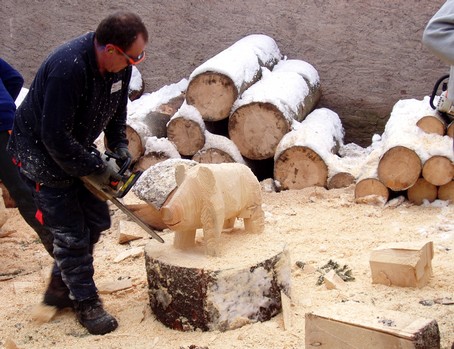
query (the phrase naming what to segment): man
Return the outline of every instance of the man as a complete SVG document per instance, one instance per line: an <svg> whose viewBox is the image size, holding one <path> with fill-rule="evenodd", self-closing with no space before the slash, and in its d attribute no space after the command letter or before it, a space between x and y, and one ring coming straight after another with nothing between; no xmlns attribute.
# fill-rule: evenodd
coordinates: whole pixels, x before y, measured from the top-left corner
<svg viewBox="0 0 454 349"><path fill-rule="evenodd" d="M17 205L19 211L25 220L38 234L49 252L52 253L52 245L51 236L35 218L36 208L32 198L32 193L30 189L21 179L17 168L13 163L11 157L7 152L6 149L9 138L10 131L12 127L16 108L15 101L20 92L24 82L23 78L19 72L8 63L0 58L0 169L0 179Z"/></svg>
<svg viewBox="0 0 454 349"><path fill-rule="evenodd" d="M115 330L118 325L116 319L104 310L93 279L93 249L102 232L110 227L110 217L107 204L85 188L82 178L86 176L97 183L109 184L112 179L118 179L117 173L105 165L97 152L93 152L92 143L104 130L109 149L113 149L124 161L131 156L127 150L128 143L125 133L128 87L131 75L132 65L139 63L145 58L145 47L148 41L148 32L140 17L130 12L117 12L102 20L95 32L90 32L60 46L41 65L25 99L17 110L13 129L8 148L20 167L24 180L33 190L35 202L38 208L37 219L53 234L53 252L55 261L50 282L44 297L44 303L61 308L73 305L78 320L91 334L104 334Z"/></svg>

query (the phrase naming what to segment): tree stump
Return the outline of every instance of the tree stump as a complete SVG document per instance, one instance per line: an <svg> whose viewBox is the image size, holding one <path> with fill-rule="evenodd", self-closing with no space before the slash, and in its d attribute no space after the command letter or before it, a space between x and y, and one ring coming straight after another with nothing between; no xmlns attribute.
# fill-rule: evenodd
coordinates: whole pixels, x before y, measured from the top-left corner
<svg viewBox="0 0 454 349"><path fill-rule="evenodd" d="M343 132L342 126L338 115L328 109L322 108L316 110L309 114L305 120L294 130L285 135L279 143L274 158L274 179L280 183L282 189L302 189L309 186L326 186L329 170L326 162L333 153L337 151L339 144L342 142Z"/></svg>
<svg viewBox="0 0 454 349"><path fill-rule="evenodd" d="M169 328L182 331L224 331L234 329L250 323L267 321L282 310L281 293L290 294L291 265L288 250L281 244L268 244L257 234L249 234L239 229L235 229L229 233L222 233L222 257L210 258L204 255L203 249L198 243L194 249L185 253L174 248L171 242L171 236L163 236L167 243L160 245L149 243L145 249L145 259L149 291L150 306L159 321Z"/></svg>
<svg viewBox="0 0 454 349"><path fill-rule="evenodd" d="M443 200L448 200L452 203L454 203L454 181L452 181L448 183L439 187L438 190L438 199Z"/></svg>
<svg viewBox="0 0 454 349"><path fill-rule="evenodd" d="M449 159L443 156L433 156L427 160L424 164L422 168L422 176L430 183L437 186L443 185L449 183L454 177L454 163Z"/></svg>
<svg viewBox="0 0 454 349"><path fill-rule="evenodd" d="M419 178L415 184L407 190L407 196L409 201L415 204L420 205L426 200L432 202L437 199L438 191L437 186L433 185L423 178Z"/></svg>
<svg viewBox="0 0 454 349"><path fill-rule="evenodd" d="M412 150L403 146L397 146L386 151L379 161L378 168L378 179L387 187L395 191L401 191L406 190L414 185L420 176L422 168L421 161L417 154Z"/></svg>
<svg viewBox="0 0 454 349"><path fill-rule="evenodd" d="M217 121L228 117L233 104L237 98L246 89L260 79L262 66L270 68L281 59L281 54L277 45L273 39L265 35L250 35L243 38L218 54L205 62L194 70L190 76L186 96L186 102L199 110L204 120L211 121Z"/></svg>

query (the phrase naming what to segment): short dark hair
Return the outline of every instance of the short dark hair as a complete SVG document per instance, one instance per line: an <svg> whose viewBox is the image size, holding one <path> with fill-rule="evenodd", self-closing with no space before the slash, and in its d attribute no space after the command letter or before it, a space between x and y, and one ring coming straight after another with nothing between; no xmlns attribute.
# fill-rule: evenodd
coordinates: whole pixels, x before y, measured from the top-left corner
<svg viewBox="0 0 454 349"><path fill-rule="evenodd" d="M141 18L135 13L123 11L119 11L110 15L101 21L96 30L95 35L98 42L102 45L113 44L125 51L129 49L140 33L147 44L148 40L148 32Z"/></svg>

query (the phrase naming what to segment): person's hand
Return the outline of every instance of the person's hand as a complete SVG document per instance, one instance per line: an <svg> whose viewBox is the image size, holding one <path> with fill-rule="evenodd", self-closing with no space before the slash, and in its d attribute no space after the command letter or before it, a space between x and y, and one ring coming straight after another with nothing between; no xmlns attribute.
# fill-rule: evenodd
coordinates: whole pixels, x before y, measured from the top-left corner
<svg viewBox="0 0 454 349"><path fill-rule="evenodd" d="M115 153L119 156L119 160L121 161L117 161L117 164L121 167L123 163L124 163L129 160L132 160L132 156L129 151L127 146L125 145L121 145L115 149Z"/></svg>
<svg viewBox="0 0 454 349"><path fill-rule="evenodd" d="M85 177L88 181L91 184L97 188L103 188L101 187L111 186L112 181L113 182L118 182L122 180L122 176L118 174L115 170L115 169L110 166L106 166L105 168L100 171L95 172Z"/></svg>

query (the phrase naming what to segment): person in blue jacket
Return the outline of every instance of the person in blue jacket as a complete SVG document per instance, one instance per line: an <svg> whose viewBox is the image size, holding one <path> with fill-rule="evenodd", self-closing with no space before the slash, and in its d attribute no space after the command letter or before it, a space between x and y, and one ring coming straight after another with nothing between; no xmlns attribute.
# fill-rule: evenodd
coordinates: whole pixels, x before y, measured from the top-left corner
<svg viewBox="0 0 454 349"><path fill-rule="evenodd" d="M17 208L24 219L37 233L47 251L53 256L52 237L51 233L42 226L35 217L37 210L32 197L32 192L28 186L21 180L17 166L14 165L11 157L8 153L6 149L13 123L16 106L15 102L23 86L24 80L21 74L12 66L7 62L0 58L0 170L0 179L3 183L16 204Z"/></svg>
<svg viewBox="0 0 454 349"><path fill-rule="evenodd" d="M17 110L8 149L19 166L24 181L32 188L40 222L52 233L54 262L51 280L45 294L44 303L62 307L72 302L78 320L92 334L104 334L115 330L118 324L115 318L104 310L94 281L93 250L102 232L110 227L111 222L107 203L97 197L84 186L82 178L87 177L100 184L108 185L112 179L118 179L118 174L103 162L99 152L93 151L93 143L101 132L105 133L108 148L116 152L123 161L130 157L126 135L126 110L128 99L128 89L133 65L140 63L145 57L145 48L148 41L148 32L140 17L134 13L121 11L108 16L100 22L95 32L89 32L63 44L48 56L39 69L25 98ZM49 293L54 296L45 298Z"/></svg>

